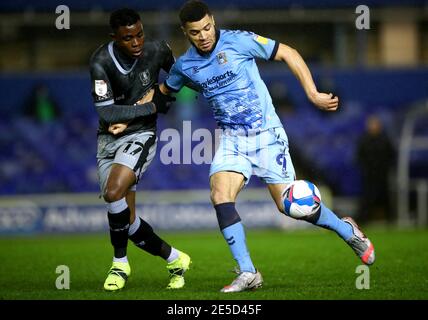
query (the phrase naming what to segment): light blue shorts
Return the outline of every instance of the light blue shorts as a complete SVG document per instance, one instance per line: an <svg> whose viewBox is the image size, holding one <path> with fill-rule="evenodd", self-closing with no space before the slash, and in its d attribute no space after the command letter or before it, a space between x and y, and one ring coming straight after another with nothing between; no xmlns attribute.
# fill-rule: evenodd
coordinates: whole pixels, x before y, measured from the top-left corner
<svg viewBox="0 0 428 320"><path fill-rule="evenodd" d="M238 134L230 132L226 130L222 132L219 145L210 168L210 176L218 172L225 171L232 171L242 173L246 179L245 183L247 185L252 175L256 175L268 184L277 184L282 183L287 184L295 180L295 172L289 152L288 142L288 138L283 127L277 127L254 133L242 133Z"/></svg>

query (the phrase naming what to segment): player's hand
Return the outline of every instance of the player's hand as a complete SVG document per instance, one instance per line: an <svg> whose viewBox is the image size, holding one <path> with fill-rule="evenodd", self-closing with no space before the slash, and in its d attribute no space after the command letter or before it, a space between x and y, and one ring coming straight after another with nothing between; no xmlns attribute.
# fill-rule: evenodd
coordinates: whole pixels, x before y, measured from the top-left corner
<svg viewBox="0 0 428 320"><path fill-rule="evenodd" d="M155 90L154 89L150 89L136 104L141 105L152 101L154 94Z"/></svg>
<svg viewBox="0 0 428 320"><path fill-rule="evenodd" d="M176 100L176 98L172 96L168 95L164 95L159 89L159 86L156 85L154 89L154 93L152 102L156 105L156 109L158 113L161 113L166 114L168 111L170 107L172 102Z"/></svg>
<svg viewBox="0 0 428 320"><path fill-rule="evenodd" d="M331 93L327 94L326 93L322 93L316 92L311 98L312 103L318 107L320 109L326 111L335 111L338 109L339 105L339 98Z"/></svg>
<svg viewBox="0 0 428 320"><path fill-rule="evenodd" d="M111 124L108 129L108 131L114 135L116 135L122 133L127 127L127 123L117 123L115 124Z"/></svg>

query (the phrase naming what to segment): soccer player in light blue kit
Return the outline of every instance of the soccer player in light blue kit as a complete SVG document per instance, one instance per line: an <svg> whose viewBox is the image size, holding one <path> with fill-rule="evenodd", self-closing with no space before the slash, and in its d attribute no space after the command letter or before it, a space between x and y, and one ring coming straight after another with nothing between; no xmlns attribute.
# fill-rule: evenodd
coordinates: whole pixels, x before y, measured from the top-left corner
<svg viewBox="0 0 428 320"><path fill-rule="evenodd" d="M261 78L256 63L255 58L285 62L303 86L309 100L320 109L326 111L335 111L338 107L338 99L331 94L319 93L314 83L309 69L297 51L286 45L250 32L222 30L216 29L214 19L208 7L203 2L192 0L184 4L180 12L182 30L192 45L174 64L165 83L159 87L164 94L178 91L185 85L196 86L208 101L219 127L223 130L219 147L211 164L210 175L211 200L214 206L221 231L230 248L232 254L239 266L239 275L231 284L223 288L221 292L237 292L261 287L263 282L262 276L253 264L246 243L244 228L235 206L237 195L253 174L261 178L267 185L271 195L281 213L285 213L282 195L288 185L295 180L295 174L288 147L288 138L276 113L268 90ZM318 226L335 231L355 252L365 264L371 265L375 259L373 245L350 217L340 219L322 203L316 214L291 217L305 220Z"/></svg>

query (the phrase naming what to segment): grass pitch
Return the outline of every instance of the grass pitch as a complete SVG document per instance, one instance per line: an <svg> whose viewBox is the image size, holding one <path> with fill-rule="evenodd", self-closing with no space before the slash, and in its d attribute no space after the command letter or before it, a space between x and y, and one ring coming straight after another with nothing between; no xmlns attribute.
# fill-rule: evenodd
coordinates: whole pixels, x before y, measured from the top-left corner
<svg viewBox="0 0 428 320"><path fill-rule="evenodd" d="M165 300L210 299L268 299L272 300L293 299L428 299L428 230L405 230L368 228L364 230L375 245L377 260L370 270L370 290L356 290L356 267L361 264L351 249L333 233L322 229L299 231L262 230L247 230L247 240L253 261L264 277L264 287L256 291L225 295L220 293L219 289L232 281L235 276L230 270L235 266L229 250L219 231L175 233L158 232L167 242L191 255L193 262L191 270L186 274L186 287L178 291L165 290L168 280L166 264L161 258L152 256L130 244L128 254L133 273L123 291L111 293L102 290L102 286L111 263L111 248L108 235L58 235L27 237L0 238L0 299L85 300L97 299L140 300L144 299ZM70 290L58 290L55 285L57 277L56 268L61 264L70 267Z"/></svg>

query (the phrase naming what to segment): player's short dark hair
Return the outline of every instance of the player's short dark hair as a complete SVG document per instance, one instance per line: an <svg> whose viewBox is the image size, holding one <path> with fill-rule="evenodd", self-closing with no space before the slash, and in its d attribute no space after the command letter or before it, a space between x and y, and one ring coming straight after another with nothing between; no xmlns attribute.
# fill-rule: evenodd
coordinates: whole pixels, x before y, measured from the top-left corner
<svg viewBox="0 0 428 320"><path fill-rule="evenodd" d="M181 7L180 11L179 16L181 23L182 27L183 26L188 22L193 22L201 20L206 14L211 15L211 13L207 5L203 2L199 0L189 0Z"/></svg>
<svg viewBox="0 0 428 320"><path fill-rule="evenodd" d="M111 13L109 22L110 26L113 31L117 31L118 28L122 26L129 26L134 24L141 20L140 15L134 10L127 8L121 8Z"/></svg>

